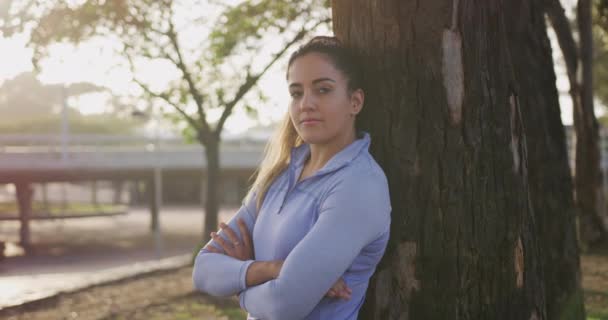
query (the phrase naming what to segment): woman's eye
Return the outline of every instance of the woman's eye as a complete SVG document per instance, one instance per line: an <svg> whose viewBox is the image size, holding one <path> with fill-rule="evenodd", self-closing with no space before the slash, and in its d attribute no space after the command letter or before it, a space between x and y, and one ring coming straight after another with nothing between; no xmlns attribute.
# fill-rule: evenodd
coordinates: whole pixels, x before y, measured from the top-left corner
<svg viewBox="0 0 608 320"><path fill-rule="evenodd" d="M318 89L318 92L321 93L327 93L331 91L331 89L330 88L322 87Z"/></svg>

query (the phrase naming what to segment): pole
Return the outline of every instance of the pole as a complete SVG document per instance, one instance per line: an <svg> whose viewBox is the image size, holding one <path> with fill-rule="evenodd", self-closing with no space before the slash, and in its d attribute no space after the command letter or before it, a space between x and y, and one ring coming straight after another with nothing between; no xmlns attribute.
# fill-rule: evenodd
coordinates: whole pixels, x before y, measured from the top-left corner
<svg viewBox="0 0 608 320"><path fill-rule="evenodd" d="M162 203L162 172L160 154L160 139L159 135L160 121L160 114L155 114L155 120L156 124L155 129L155 154L154 183L154 190L155 196L154 198L156 210L153 214L153 219L152 224L156 251L156 255L159 260L163 255L163 243L160 226L160 215Z"/></svg>

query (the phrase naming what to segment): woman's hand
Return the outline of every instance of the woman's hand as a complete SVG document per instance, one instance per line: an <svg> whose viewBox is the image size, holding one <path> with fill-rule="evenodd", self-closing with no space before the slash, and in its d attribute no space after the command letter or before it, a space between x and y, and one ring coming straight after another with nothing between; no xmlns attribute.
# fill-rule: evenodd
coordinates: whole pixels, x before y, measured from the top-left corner
<svg viewBox="0 0 608 320"><path fill-rule="evenodd" d="M326 294L326 297L333 298L340 298L345 300L349 300L351 297L352 291L346 284L343 278L342 277L338 279L338 280L329 290Z"/></svg>
<svg viewBox="0 0 608 320"><path fill-rule="evenodd" d="M240 217L237 222L242 237L242 241L240 241L237 235L229 226L224 223L220 223L220 228L227 234L229 241L225 240L215 232L210 233L213 240L223 248L224 254L243 261L254 259L253 242L250 234L243 220ZM223 253L212 245L209 245L204 248L215 253Z"/></svg>

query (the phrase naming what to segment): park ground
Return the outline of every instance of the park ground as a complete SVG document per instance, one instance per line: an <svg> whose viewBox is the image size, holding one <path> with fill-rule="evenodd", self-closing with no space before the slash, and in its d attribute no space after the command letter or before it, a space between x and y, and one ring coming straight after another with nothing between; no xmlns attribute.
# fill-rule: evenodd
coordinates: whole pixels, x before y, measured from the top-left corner
<svg viewBox="0 0 608 320"><path fill-rule="evenodd" d="M213 320L243 320L247 316L240 310L237 299L219 299L200 294L193 290L191 280L192 267L185 267L174 270L157 272L105 285L96 286L72 293L65 294L33 304L0 313L0 319L22 320L75 319L126 320L163 320L167 319L184 320L204 319ZM608 254L589 254L582 256L583 280L588 319L603 320L608 319Z"/></svg>
<svg viewBox="0 0 608 320"><path fill-rule="evenodd" d="M0 319L20 320L65 319L133 320L146 319L154 320L169 319L184 320L203 319L242 320L246 318L235 299L218 299L194 292L191 278L192 268L187 266L170 270L158 271L90 287L72 292L55 295L50 298L0 310ZM62 265L44 265L45 271L51 268L56 275L77 268L82 272L92 268L98 268L106 261L126 263L131 259L146 260L153 251L152 240L148 235L147 216L143 209L134 214L104 220L93 218L87 220L65 221L59 226L55 223L40 223L33 227L37 241L44 242L50 247L57 248L53 243L62 243L61 252L42 250L28 262L30 258L18 257L4 262L0 274L27 277L26 272L38 272L31 262L39 265L41 261L55 261L51 256L60 256L64 260ZM581 257L582 276L588 320L608 320L608 246L584 253ZM201 215L193 213L193 208L172 208L163 217L165 239L169 242L164 246L167 253L192 253L197 244L202 222ZM2 231L15 235L16 228L6 225ZM227 220L235 210L227 210L222 214L223 220ZM92 226L115 231L111 233L93 231ZM69 268L65 267L65 261L69 262Z"/></svg>

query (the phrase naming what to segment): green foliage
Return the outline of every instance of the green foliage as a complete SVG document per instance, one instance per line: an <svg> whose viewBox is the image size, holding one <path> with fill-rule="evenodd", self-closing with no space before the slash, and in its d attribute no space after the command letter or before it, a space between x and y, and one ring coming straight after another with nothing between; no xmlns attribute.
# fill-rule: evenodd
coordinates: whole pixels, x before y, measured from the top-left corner
<svg viewBox="0 0 608 320"><path fill-rule="evenodd" d="M594 92L596 97L601 101L603 105L608 105L608 44L605 32L606 31L599 29L594 36L595 40L593 77L594 75Z"/></svg>
<svg viewBox="0 0 608 320"><path fill-rule="evenodd" d="M120 41L123 47L117 54L122 56L128 61L136 81L145 91L143 98L152 101L158 106L169 106L179 116L171 118L173 122L185 121L192 130L183 130L188 138L199 138L202 131L221 131L224 122L208 123L208 111L212 109L226 110L226 115L230 114L234 107L245 108L251 115L255 105L266 101L248 92L254 90L258 80L278 58L275 54L285 55L280 49L296 44L291 42L297 34L314 32L314 26L321 24L329 25L329 2L325 0L285 1L268 0L246 1L231 5L217 1L143 0L86 0L75 3L58 0L28 0L16 8L14 0L0 8L0 29L5 36L32 29L29 43L34 49L34 65L48 54L48 48L52 43L67 42L76 44L98 37L108 38ZM153 61L163 61L175 67L179 77L170 81L167 87L160 91L149 88L149 79L137 79L138 68L143 68ZM218 12L216 21L209 21L214 18L210 11ZM193 34L199 34L199 39L193 39ZM273 49L268 51L270 41Z"/></svg>
<svg viewBox="0 0 608 320"><path fill-rule="evenodd" d="M596 6L595 7L593 18L594 59L593 63L594 91L595 96L601 101L603 105L608 106L608 0L595 1ZM608 124L608 122L600 120L604 124Z"/></svg>
<svg viewBox="0 0 608 320"><path fill-rule="evenodd" d="M231 55L240 44L252 43L261 40L266 32L273 30L277 33L285 32L288 28L290 22L295 21L301 16L310 14L315 7L321 7L318 1L284 1L264 0L262 1L245 1L235 6L224 11L210 35L210 48L213 53L216 63L220 63L222 59Z"/></svg>
<svg viewBox="0 0 608 320"><path fill-rule="evenodd" d="M67 216L85 216L112 215L124 213L128 210L125 205L97 204L71 202L65 203L44 203L40 201L32 201L32 218L40 217ZM0 202L0 218L7 218L11 217L18 218L18 206L16 202Z"/></svg>
<svg viewBox="0 0 608 320"><path fill-rule="evenodd" d="M107 92L107 89L90 83L75 83L65 87L53 84L47 85L40 82L36 77L34 73L26 72L4 82L0 88L0 115L0 133L59 133L61 126L61 116L59 112L65 99L89 93L102 92ZM100 114L88 116L83 116L76 110L68 107L68 118L70 122L70 131L77 133L129 133L138 125L131 117L122 117L118 114Z"/></svg>
<svg viewBox="0 0 608 320"><path fill-rule="evenodd" d="M141 0L137 1L111 0L88 0L78 6L71 5L63 1L31 1L30 11L26 10L18 13L16 19L4 20L2 31L5 36L9 37L15 33L25 31L29 25L35 23L31 32L30 44L34 49L33 64L38 67L38 61L47 55L46 49L51 43L62 42L78 43L96 36L107 36L112 35L123 36L147 31L153 26L147 17L154 11L162 12L164 1ZM11 25L9 21L15 21Z"/></svg>
<svg viewBox="0 0 608 320"><path fill-rule="evenodd" d="M105 92L107 89L88 83L75 83L65 88L61 85L47 85L40 82L36 77L34 73L26 72L4 82L0 88L0 113L4 116L0 118L0 122L8 122L13 123L26 121L34 118L50 116L53 112L53 109L59 109L63 102L64 98L77 96L83 94L97 92Z"/></svg>

